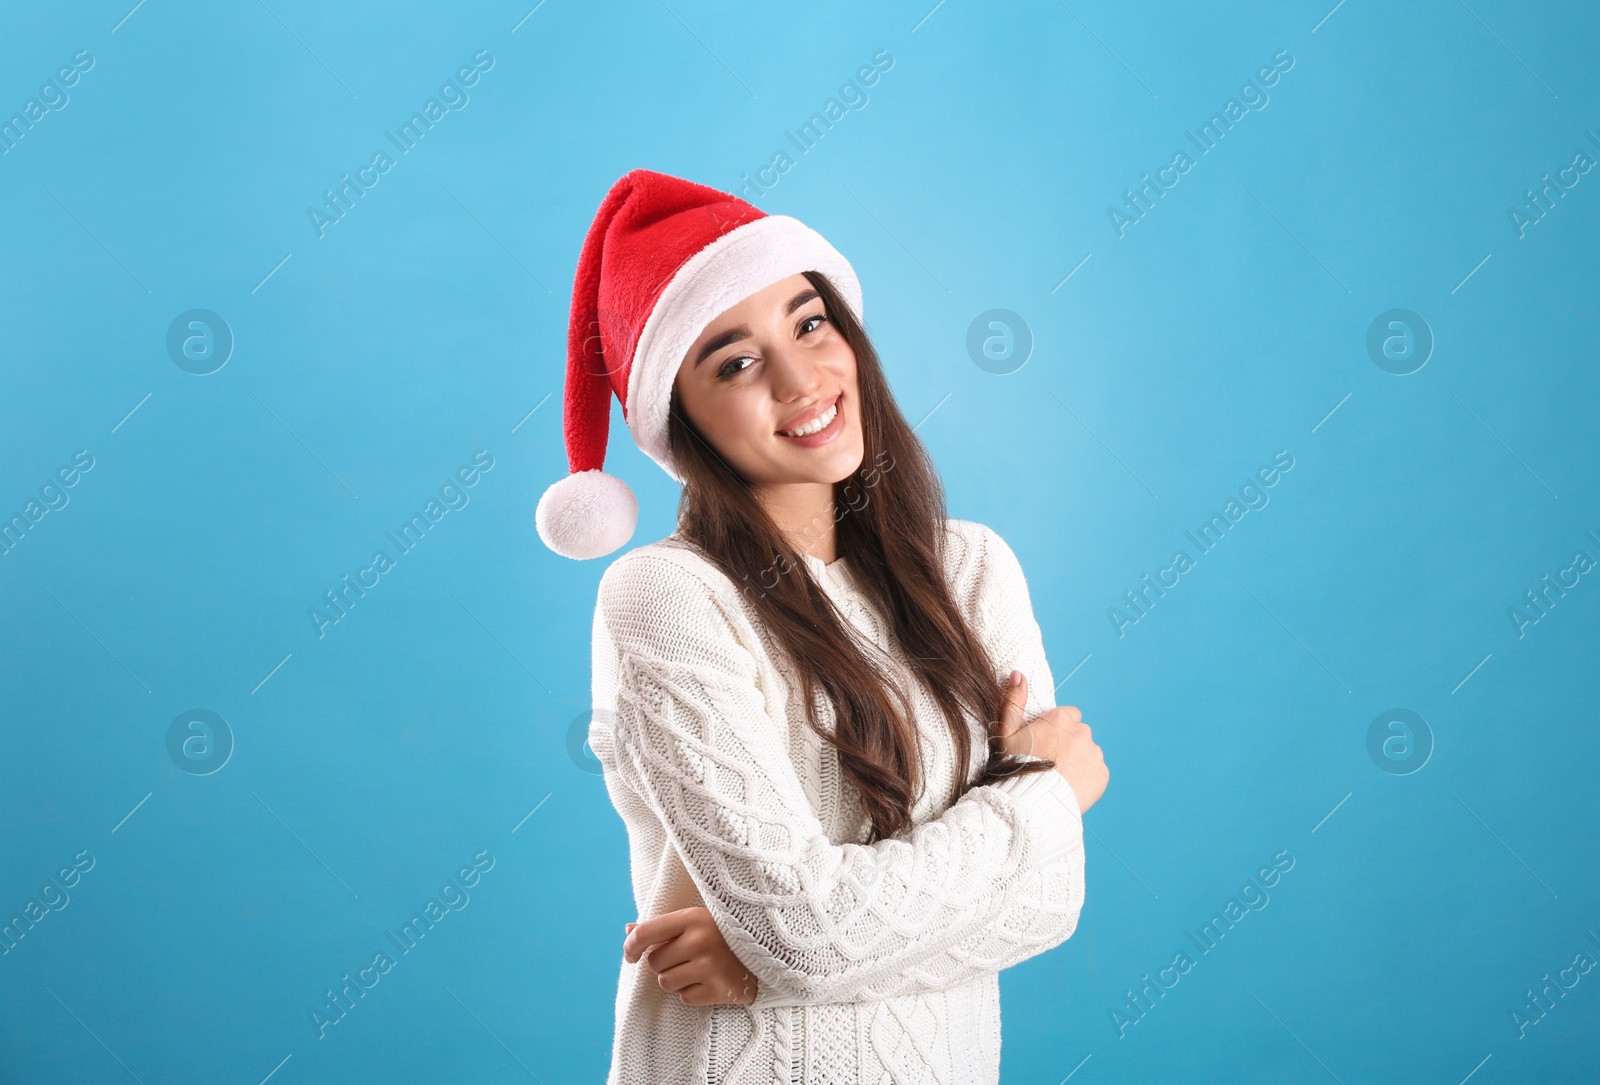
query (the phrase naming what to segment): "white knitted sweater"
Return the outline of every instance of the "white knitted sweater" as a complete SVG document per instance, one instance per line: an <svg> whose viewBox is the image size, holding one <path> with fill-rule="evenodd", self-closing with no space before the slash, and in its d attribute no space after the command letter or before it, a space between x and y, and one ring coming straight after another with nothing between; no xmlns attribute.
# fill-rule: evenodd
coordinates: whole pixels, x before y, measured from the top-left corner
<svg viewBox="0 0 1600 1085"><path fill-rule="evenodd" d="M866 846L869 824L832 751L806 724L798 678L733 582L676 534L625 553L602 576L593 628L593 719L589 740L628 835L637 919L702 904L760 986L755 1004L691 1007L661 989L643 961L621 965L609 1085L997 1083L1000 1053L998 971L1064 942L1074 931L1085 893L1081 811L1072 787L1053 769L974 788L952 804L948 794L956 751L937 703L904 667L905 656L852 578L849 560L805 557L806 567L857 633L888 651L912 697L921 736L924 788L913 808L912 831ZM984 524L947 520L946 565L955 600L992 655L999 682L1015 666L1029 680L1028 718L1054 705L1054 685L1020 565L1007 544ZM980 722L968 719L974 738L967 780L979 776L988 751ZM820 719L831 728L834 706L818 690Z"/></svg>

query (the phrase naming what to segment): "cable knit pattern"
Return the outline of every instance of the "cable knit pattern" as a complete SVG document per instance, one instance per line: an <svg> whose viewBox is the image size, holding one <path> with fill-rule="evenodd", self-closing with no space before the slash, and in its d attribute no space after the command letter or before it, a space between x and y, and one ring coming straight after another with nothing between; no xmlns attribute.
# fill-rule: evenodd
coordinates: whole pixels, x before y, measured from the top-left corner
<svg viewBox="0 0 1600 1085"><path fill-rule="evenodd" d="M882 648L911 695L922 740L923 788L913 807L913 829L897 838L864 845L870 826L831 748L808 727L797 677L737 586L676 535L625 553L602 576L594 625L594 714L589 743L603 765L607 789L628 830L635 904L640 918L702 903L760 986L754 1006L690 1007L661 990L643 963L621 965L610 1085L902 1083L997 1083L1000 1049L998 971L1059 944L1073 934L1085 894L1081 812L1073 789L1053 770L971 789L953 804L947 795L956 752L942 714L854 580L849 561L806 558L806 569L836 605L853 635ZM998 681L1015 666L1029 677L1029 718L1054 705L1054 685L1020 565L1006 543L984 524L947 520L946 571L958 604L994 658ZM978 777L987 752L983 726L969 718L974 741L965 779ZM819 717L831 728L834 710L819 693Z"/></svg>

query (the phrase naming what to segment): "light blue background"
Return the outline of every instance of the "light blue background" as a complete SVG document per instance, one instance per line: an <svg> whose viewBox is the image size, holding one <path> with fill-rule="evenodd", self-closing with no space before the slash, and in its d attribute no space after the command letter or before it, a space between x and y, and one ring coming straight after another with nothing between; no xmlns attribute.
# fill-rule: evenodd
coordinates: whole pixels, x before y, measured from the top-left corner
<svg viewBox="0 0 1600 1085"><path fill-rule="evenodd" d="M1511 1012L1580 950L1600 958L1596 696L1600 585L1587 575L1521 636L1507 612L1582 549L1600 559L1595 376L1600 173L1590 172L1521 238L1507 212L1600 132L1595 13L1579 4L1159 4L715 5L695 1L330 7L294 0L219 5L123 2L11 6L0 39L0 118L82 48L96 59L70 96L0 160L5 228L0 514L9 519L81 448L95 465L0 563L5 632L0 912L10 917L79 851L96 860L69 898L0 960L0 1079L17 1082L601 1081L607 1068L623 923L632 919L622 824L567 739L588 698L591 608L605 560L576 565L545 550L533 530L534 501L564 470L559 411L568 293L582 236L609 183L639 165L733 190L879 49L895 59L869 96L756 202L815 226L854 263L897 399L940 464L952 515L990 523L1020 555L1064 703L1080 705L1114 772L1087 822L1088 903L1071 941L1003 974L1006 1082L1516 1082L1590 1079L1600 1052L1600 972L1590 972L1520 1039ZM320 239L306 213L479 49L496 60L470 95ZM1281 49L1296 61L1270 95L1120 239L1106 213ZM495 859L470 896L319 1040L310 1011L473 855ZM307 613L481 449L495 464L420 545L320 639ZM1285 848L1296 863L1255 911L1120 1037L1110 1014L1260 867ZM1281 450L1295 457L1269 498L1120 638L1107 615ZM609 466L640 494L639 545L672 530L676 486L630 443L615 413ZM1394 377L1367 356L1368 324L1394 307L1420 313L1438 342L1422 370ZM225 367L199 378L167 356L168 324L193 307L221 314L237 341ZM226 718L237 746L219 772L191 776L167 756L168 725L194 707ZM1367 755L1368 724L1392 707L1420 713L1435 743L1421 771L1392 776ZM1035 341L1025 366L996 376L967 356L968 325L994 307L1019 313Z"/></svg>

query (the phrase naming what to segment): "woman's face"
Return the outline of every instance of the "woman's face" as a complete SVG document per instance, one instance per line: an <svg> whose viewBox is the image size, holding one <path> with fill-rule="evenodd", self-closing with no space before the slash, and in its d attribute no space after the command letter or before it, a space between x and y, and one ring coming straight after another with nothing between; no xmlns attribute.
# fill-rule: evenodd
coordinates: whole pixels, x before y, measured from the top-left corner
<svg viewBox="0 0 1600 1085"><path fill-rule="evenodd" d="M821 297L804 275L796 274L749 296L711 321L688 351L674 380L683 411L720 457L755 488L798 483L833 483L849 477L862 463L864 449L854 352L826 311ZM793 430L814 430L818 421L827 423L820 430L795 436Z"/></svg>

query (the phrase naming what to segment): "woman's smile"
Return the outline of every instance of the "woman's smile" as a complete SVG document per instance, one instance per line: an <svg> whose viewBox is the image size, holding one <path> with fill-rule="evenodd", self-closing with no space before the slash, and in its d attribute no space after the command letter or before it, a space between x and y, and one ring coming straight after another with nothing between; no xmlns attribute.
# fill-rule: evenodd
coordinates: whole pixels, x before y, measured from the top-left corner
<svg viewBox="0 0 1600 1085"><path fill-rule="evenodd" d="M804 447L816 447L826 444L835 439L844 428L845 420L841 392L830 401L818 407L802 412L798 419L778 431L778 435L791 443Z"/></svg>

